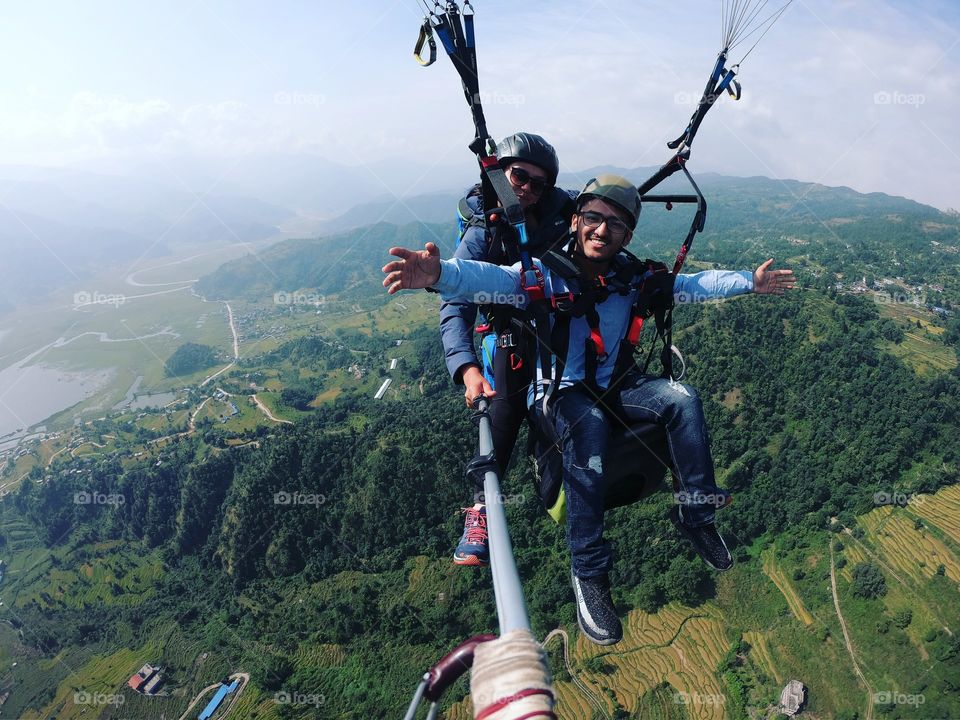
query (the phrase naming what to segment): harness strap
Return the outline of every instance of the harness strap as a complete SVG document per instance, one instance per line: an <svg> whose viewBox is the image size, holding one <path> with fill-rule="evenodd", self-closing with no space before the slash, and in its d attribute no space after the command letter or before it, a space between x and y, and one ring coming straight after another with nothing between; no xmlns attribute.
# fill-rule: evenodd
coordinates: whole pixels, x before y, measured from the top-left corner
<svg viewBox="0 0 960 720"><path fill-rule="evenodd" d="M433 36L433 30L429 18L425 18L421 26L416 44L413 52L414 58L420 65L425 67L431 65L436 61L437 53L437 46ZM429 47L429 57L426 61L422 56L424 45L428 43Z"/></svg>

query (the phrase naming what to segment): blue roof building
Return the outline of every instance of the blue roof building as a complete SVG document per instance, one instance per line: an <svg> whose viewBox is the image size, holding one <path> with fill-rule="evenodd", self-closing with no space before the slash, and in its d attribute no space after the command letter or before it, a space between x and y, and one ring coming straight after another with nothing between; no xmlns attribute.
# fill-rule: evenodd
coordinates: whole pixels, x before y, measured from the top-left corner
<svg viewBox="0 0 960 720"><path fill-rule="evenodd" d="M211 700L198 717L198 720L207 720L214 714L225 697L237 689L240 679L238 678L229 686L222 684Z"/></svg>

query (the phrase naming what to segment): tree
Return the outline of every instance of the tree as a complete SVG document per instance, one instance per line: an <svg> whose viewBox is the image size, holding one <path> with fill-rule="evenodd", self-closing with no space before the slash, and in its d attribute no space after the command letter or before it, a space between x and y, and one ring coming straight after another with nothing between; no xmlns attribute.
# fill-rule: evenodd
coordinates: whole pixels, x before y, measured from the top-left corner
<svg viewBox="0 0 960 720"><path fill-rule="evenodd" d="M912 609L907 608L897 612L894 616L893 621L894 625L900 629L904 629L909 626L912 620Z"/></svg>
<svg viewBox="0 0 960 720"><path fill-rule="evenodd" d="M276 655L271 655L265 658L259 658L257 662L251 663L251 679L260 687L269 691L276 691L282 688L285 681L293 672L293 665L287 658Z"/></svg>
<svg viewBox="0 0 960 720"><path fill-rule="evenodd" d="M311 389L304 387L295 386L284 388L281 393L280 399L283 404L298 410L306 411L310 409L309 404L313 401L315 394Z"/></svg>
<svg viewBox="0 0 960 720"><path fill-rule="evenodd" d="M677 557L672 560L668 569L663 578L663 586L666 597L670 600L689 605L695 604L699 600L698 586L703 579L704 571L700 570L701 563L694 564L685 558Z"/></svg>
<svg viewBox="0 0 960 720"><path fill-rule="evenodd" d="M184 375L188 375L216 364L217 360L215 349L209 346L193 343L185 343L176 350L165 363L165 372L169 377Z"/></svg>
<svg viewBox="0 0 960 720"><path fill-rule="evenodd" d="M852 591L855 596L867 599L872 599L884 596L887 590L884 576L876 565L872 563L860 562L853 568L853 580Z"/></svg>

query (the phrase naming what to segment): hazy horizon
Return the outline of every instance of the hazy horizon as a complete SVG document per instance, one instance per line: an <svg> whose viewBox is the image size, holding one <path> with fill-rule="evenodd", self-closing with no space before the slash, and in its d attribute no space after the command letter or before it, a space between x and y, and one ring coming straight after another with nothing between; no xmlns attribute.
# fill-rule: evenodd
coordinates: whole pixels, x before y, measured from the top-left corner
<svg viewBox="0 0 960 720"><path fill-rule="evenodd" d="M195 194L246 193L275 202L270 183L286 171L296 179L296 158L330 164L331 187L342 173L372 194L400 196L437 191L475 172L467 146L473 131L459 82L441 48L436 66L423 70L410 57L422 13L414 0L362 6L232 3L222 1L146 8L110 1L79 7L65 2L6 8L0 32L7 67L23 67L0 87L0 164L17 180L11 166L61 167L155 179ZM740 73L745 95L738 104L724 97L703 124L690 163L695 172L793 179L903 196L943 209L957 206L954 188L960 184L960 161L952 123L958 109L960 8L947 2L875 3L796 0L744 63ZM682 131L720 47L720 4L705 13L703 3L556 2L546 8L480 1L476 8L481 91L491 132L497 138L521 128L542 133L557 147L564 172L608 164L626 167L658 165L670 157L664 143Z"/></svg>

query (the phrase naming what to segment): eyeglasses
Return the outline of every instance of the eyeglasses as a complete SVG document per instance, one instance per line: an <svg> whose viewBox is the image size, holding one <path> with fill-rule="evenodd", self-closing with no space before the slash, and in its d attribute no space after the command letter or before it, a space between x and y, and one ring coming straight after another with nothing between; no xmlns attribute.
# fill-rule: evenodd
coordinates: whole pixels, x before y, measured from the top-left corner
<svg viewBox="0 0 960 720"><path fill-rule="evenodd" d="M525 185L529 185L531 192L538 195L542 194L548 185L547 179L543 177L535 177L525 170L512 165L509 169L509 178L513 186L519 188Z"/></svg>
<svg viewBox="0 0 960 720"><path fill-rule="evenodd" d="M629 225L620 219L614 216L606 216L600 213L588 211L579 213L586 228L591 229L597 228L601 225L605 223L612 238L618 239L624 237L630 229Z"/></svg>

